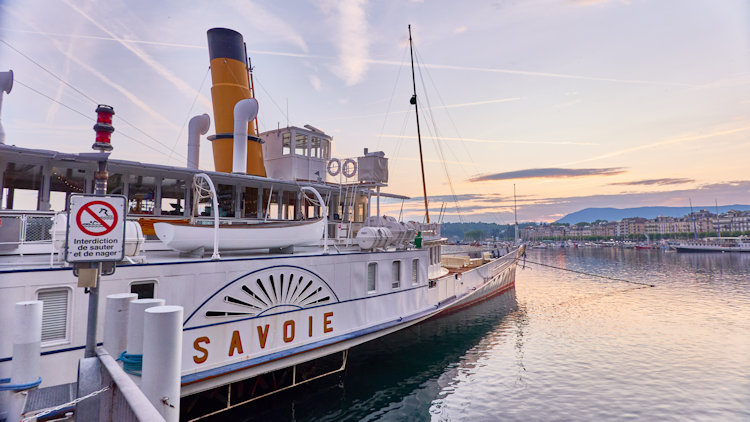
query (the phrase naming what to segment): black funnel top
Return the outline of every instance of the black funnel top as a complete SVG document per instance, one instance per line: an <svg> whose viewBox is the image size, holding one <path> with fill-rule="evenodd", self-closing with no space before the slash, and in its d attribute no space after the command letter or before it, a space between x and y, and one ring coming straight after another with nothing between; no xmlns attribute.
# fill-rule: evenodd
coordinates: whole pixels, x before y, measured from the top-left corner
<svg viewBox="0 0 750 422"><path fill-rule="evenodd" d="M245 63L246 61L243 37L239 32L225 28L213 28L207 31L210 60L218 58L230 58Z"/></svg>

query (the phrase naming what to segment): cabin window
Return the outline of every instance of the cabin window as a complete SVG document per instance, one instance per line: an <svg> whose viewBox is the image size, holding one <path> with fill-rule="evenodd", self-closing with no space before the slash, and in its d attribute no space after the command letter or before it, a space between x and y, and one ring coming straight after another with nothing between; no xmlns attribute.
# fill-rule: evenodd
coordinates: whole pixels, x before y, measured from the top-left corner
<svg viewBox="0 0 750 422"><path fill-rule="evenodd" d="M291 153L291 135L288 131L282 135L282 155L290 155Z"/></svg>
<svg viewBox="0 0 750 422"><path fill-rule="evenodd" d="M308 143L307 136L303 134L297 134L295 140L295 154L304 156L307 155L307 145Z"/></svg>
<svg viewBox="0 0 750 422"><path fill-rule="evenodd" d="M369 263L367 269L367 287L368 293L375 292L376 290L377 263Z"/></svg>
<svg viewBox="0 0 750 422"><path fill-rule="evenodd" d="M396 289L400 287L401 279L401 261L393 261L392 264L392 289Z"/></svg>
<svg viewBox="0 0 750 422"><path fill-rule="evenodd" d="M156 177L152 176L130 175L128 186L129 212L133 214L153 214L155 206Z"/></svg>
<svg viewBox="0 0 750 422"><path fill-rule="evenodd" d="M322 139L318 137L313 136L312 138L311 145L311 152L310 156L316 158L321 158L322 147L321 142L322 144Z"/></svg>
<svg viewBox="0 0 750 422"><path fill-rule="evenodd" d="M296 192L283 192L283 203L282 218L290 220L296 220L297 202L297 196Z"/></svg>
<svg viewBox="0 0 750 422"><path fill-rule="evenodd" d="M217 187L217 197L220 217L234 217L234 186L228 185L219 184Z"/></svg>
<svg viewBox="0 0 750 422"><path fill-rule="evenodd" d="M123 189L123 174L110 174L108 178L107 189L107 194L124 194Z"/></svg>
<svg viewBox="0 0 750 422"><path fill-rule="evenodd" d="M186 184L185 180L169 178L162 179L161 198L161 205L162 215L183 215L185 204L185 196Z"/></svg>
<svg viewBox="0 0 750 422"><path fill-rule="evenodd" d="M418 276L418 259L413 259L415 260L412 260L411 276L411 280L413 285L417 285L419 281Z"/></svg>
<svg viewBox="0 0 750 422"><path fill-rule="evenodd" d="M152 280L147 280L145 281L141 281L133 282L130 286L130 293L134 293L138 295L137 299L150 299L155 298L155 288L156 282Z"/></svg>
<svg viewBox="0 0 750 422"><path fill-rule="evenodd" d="M245 189L243 201L244 201L244 218L257 218L258 206L258 189L254 188L246 187Z"/></svg>
<svg viewBox="0 0 750 422"><path fill-rule="evenodd" d="M42 317L42 329L41 340L42 344L46 343L59 342L67 340L68 330L68 315L70 294L70 290L66 288L61 288L57 289L52 289L42 290L37 293L37 299L43 302Z"/></svg>
<svg viewBox="0 0 750 422"><path fill-rule="evenodd" d="M52 167L50 182L50 209L54 211L59 211L67 209L67 202L68 198L71 193L85 193L86 189L85 170L81 169L66 168L56 167Z"/></svg>
<svg viewBox="0 0 750 422"><path fill-rule="evenodd" d="M5 208L10 209L36 210L38 206L39 193L42 187L42 167L38 165L22 165L14 163L8 163L5 171L3 175L3 197L5 200Z"/></svg>

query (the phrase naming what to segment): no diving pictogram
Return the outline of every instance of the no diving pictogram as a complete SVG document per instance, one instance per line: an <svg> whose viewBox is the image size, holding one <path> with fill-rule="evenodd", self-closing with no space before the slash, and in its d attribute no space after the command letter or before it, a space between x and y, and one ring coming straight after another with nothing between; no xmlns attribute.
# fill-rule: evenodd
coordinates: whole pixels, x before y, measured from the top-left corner
<svg viewBox="0 0 750 422"><path fill-rule="evenodd" d="M118 213L112 205L103 201L93 201L85 204L80 208L76 216L76 223L78 227L82 232L91 236L101 236L109 233L116 227L118 220Z"/></svg>

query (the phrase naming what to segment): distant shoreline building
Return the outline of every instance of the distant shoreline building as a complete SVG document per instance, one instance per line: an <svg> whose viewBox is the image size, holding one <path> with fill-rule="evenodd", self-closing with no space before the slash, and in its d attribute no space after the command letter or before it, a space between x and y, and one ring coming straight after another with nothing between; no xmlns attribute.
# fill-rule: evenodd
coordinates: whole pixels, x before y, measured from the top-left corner
<svg viewBox="0 0 750 422"><path fill-rule="evenodd" d="M549 238L582 238L594 236L609 238L626 238L635 236L677 234L681 233L732 232L750 232L750 211L741 211L731 210L725 213L717 215L705 210L700 210L681 217L671 217L659 216L653 219L638 217L627 218L614 222L600 221L592 223L580 223L573 225L565 223L544 223L534 226L529 226L522 229L522 238L529 240Z"/></svg>

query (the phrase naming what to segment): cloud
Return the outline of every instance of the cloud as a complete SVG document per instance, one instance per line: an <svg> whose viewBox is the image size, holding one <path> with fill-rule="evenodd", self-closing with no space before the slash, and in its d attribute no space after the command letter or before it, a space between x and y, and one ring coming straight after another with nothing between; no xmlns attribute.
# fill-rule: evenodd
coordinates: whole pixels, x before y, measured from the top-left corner
<svg viewBox="0 0 750 422"><path fill-rule="evenodd" d="M446 141L456 141L482 143L499 144L509 144L532 145L540 144L545 145L585 145L583 146L598 145L597 143L566 141L544 141L522 140L499 140L475 138L451 137L440 137L438 138L431 136L424 135L422 139ZM417 136L411 135L402 135L384 134L380 136L384 138L405 139L417 139Z"/></svg>
<svg viewBox="0 0 750 422"><path fill-rule="evenodd" d="M680 184L696 182L694 179L684 178L662 178L660 179L648 179L635 181L625 182L611 183L608 185L623 185L627 186L634 185L655 185L659 186Z"/></svg>
<svg viewBox="0 0 750 422"><path fill-rule="evenodd" d="M591 207L604 207L625 208L647 206L687 206L691 198L695 209L706 208L713 209L716 200L719 205L740 204L750 204L750 180L739 180L705 184L695 188L660 191L561 197L547 197L541 198L530 196L518 199L518 221L555 221L567 214ZM496 194L469 194L458 196L460 210L464 220L468 217L477 221L496 221L500 218L512 222L513 208L513 197ZM431 214L438 212L442 202L449 202L444 214L446 221L459 221L452 197L448 195L429 197ZM420 219L424 211L418 204L424 200L420 197L406 201L412 205L402 209L407 219ZM400 210L400 200L397 204L382 205L397 214Z"/></svg>
<svg viewBox="0 0 750 422"><path fill-rule="evenodd" d="M232 5L233 9L245 19L252 28L257 31L272 35L277 38L290 43L296 46L305 53L308 52L308 46L301 34L295 30L294 26L288 23L290 20L275 15L264 8L257 2L252 2L245 0L233 0Z"/></svg>
<svg viewBox="0 0 750 422"><path fill-rule="evenodd" d="M467 181L474 182L517 179L540 178L565 178L595 176L609 176L624 173L625 169L620 166L615 168L585 169L544 168L529 169L507 172L488 174L477 176L470 179Z"/></svg>
<svg viewBox="0 0 750 422"><path fill-rule="evenodd" d="M156 72L176 87L180 91L190 98L197 97L205 107L211 107L211 102L204 96L176 75L166 66L160 63L140 48L127 42L112 32L106 27L69 0L63 0L68 6L74 10L85 19L102 31L117 41L124 47L139 58Z"/></svg>
<svg viewBox="0 0 750 422"><path fill-rule="evenodd" d="M329 0L320 3L323 12L328 14L333 23L334 38L339 54L338 58L339 64L332 70L350 86L357 84L363 80L369 61L369 49L370 43L365 8L367 4L367 0Z"/></svg>
<svg viewBox="0 0 750 422"><path fill-rule="evenodd" d="M322 90L322 83L319 77L315 75L310 75L310 80L311 84L316 91L319 92Z"/></svg>
<svg viewBox="0 0 750 422"><path fill-rule="evenodd" d="M464 33L467 29L467 27L466 26L462 26L455 29L454 28L454 33L457 34Z"/></svg>

